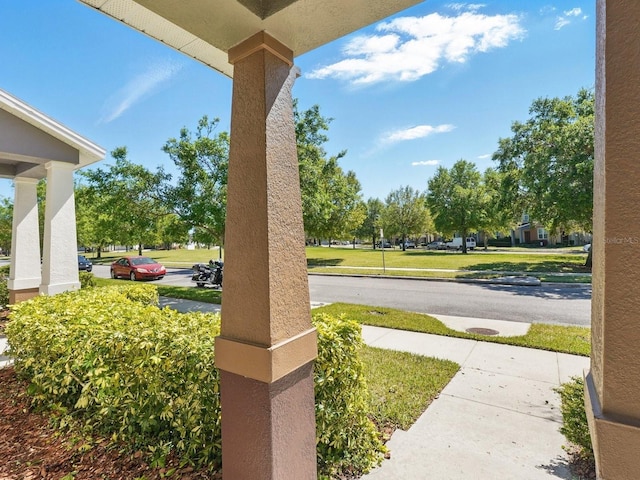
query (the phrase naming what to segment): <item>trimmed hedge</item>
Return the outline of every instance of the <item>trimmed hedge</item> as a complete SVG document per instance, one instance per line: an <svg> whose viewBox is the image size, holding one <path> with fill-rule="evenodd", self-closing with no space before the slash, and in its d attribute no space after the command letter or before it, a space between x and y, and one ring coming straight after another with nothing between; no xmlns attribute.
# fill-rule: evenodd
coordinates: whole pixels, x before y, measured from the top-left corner
<svg viewBox="0 0 640 480"><path fill-rule="evenodd" d="M11 320L6 331L17 371L31 381L29 391L35 404L58 411L60 426L80 423L87 432L104 435L131 448L150 452L156 465L161 465L167 454L172 453L195 465L219 468L221 459L219 377L214 365L214 337L219 334L220 323L218 314L189 313L185 314L157 307L157 289L152 285L138 284L85 289L49 297L43 296L12 306ZM334 478L345 473L362 473L380 463L384 450L374 426L367 416L366 389L358 349L362 342L359 323L319 314L314 319L319 338L319 357L315 365L315 378L318 466L320 477Z"/></svg>

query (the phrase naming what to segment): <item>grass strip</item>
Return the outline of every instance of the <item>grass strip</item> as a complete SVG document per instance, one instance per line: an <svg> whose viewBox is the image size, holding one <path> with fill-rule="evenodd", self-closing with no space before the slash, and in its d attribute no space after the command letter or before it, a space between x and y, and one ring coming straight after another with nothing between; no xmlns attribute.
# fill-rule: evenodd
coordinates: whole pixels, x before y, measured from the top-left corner
<svg viewBox="0 0 640 480"><path fill-rule="evenodd" d="M459 365L451 361L431 358L409 353L364 346L360 352L360 356L363 362L369 394L369 399L373 420L384 434L390 434L395 428L408 429L440 393L458 371Z"/></svg>
<svg viewBox="0 0 640 480"><path fill-rule="evenodd" d="M210 288L185 287L166 285L156 285L158 293L161 296L179 299L183 299L201 302L217 304L221 304L221 299L222 291ZM109 279L94 277L96 286L119 285L123 282L132 283L136 283L129 280L117 279Z"/></svg>
<svg viewBox="0 0 640 480"><path fill-rule="evenodd" d="M590 329L585 327L544 324L532 324L527 334L522 336L502 337L487 336L452 330L435 318L425 314L415 313L388 308L338 303L317 308L315 311L336 315L344 314L347 318L355 320L362 324L431 334L532 348L584 356L590 356Z"/></svg>

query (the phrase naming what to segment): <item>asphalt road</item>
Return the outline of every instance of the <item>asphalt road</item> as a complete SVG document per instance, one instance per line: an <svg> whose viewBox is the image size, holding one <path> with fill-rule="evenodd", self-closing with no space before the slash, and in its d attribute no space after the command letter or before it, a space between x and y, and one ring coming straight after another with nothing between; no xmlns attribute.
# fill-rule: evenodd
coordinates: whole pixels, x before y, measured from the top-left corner
<svg viewBox="0 0 640 480"><path fill-rule="evenodd" d="M590 326L591 285L569 286L554 285L530 286L516 286L449 282L428 280L390 279L370 277L356 277L309 275L310 299L315 302L342 302L395 308L424 313L524 322L569 324ZM190 269L169 269L166 278L153 283L181 286L193 286ZM109 278L109 266L94 265L94 272L97 276Z"/></svg>

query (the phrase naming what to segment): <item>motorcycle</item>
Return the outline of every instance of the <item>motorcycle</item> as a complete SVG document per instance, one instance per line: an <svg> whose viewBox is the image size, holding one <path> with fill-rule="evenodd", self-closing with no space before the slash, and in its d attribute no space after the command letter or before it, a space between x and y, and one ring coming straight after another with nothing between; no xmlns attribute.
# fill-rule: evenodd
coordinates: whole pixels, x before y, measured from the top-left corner
<svg viewBox="0 0 640 480"><path fill-rule="evenodd" d="M222 288L223 276L223 267L224 263L220 260L210 260L208 264L199 263L193 265L192 269L193 269L192 281L196 283L197 287L204 287L207 283L217 288Z"/></svg>

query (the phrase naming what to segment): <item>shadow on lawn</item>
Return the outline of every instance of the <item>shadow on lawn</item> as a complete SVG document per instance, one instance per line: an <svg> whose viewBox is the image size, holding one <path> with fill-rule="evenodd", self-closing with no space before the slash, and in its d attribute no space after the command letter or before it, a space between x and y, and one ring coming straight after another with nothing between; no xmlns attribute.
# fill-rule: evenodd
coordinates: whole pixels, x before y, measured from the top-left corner
<svg viewBox="0 0 640 480"><path fill-rule="evenodd" d="M560 273L583 273L588 274L592 272L582 264L553 261L538 261L534 263L526 262L497 262L469 265L467 269L472 270L516 272L537 272Z"/></svg>
<svg viewBox="0 0 640 480"><path fill-rule="evenodd" d="M340 258L307 258L307 267L313 267L334 266L341 265L344 261L344 259Z"/></svg>

